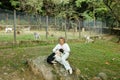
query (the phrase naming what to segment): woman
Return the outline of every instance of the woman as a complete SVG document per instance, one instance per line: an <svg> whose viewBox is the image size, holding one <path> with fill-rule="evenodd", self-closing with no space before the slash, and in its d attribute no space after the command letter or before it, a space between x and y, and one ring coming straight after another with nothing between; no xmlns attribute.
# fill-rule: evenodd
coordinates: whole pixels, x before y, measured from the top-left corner
<svg viewBox="0 0 120 80"><path fill-rule="evenodd" d="M59 40L59 42L55 47L53 50L53 54L54 53L58 50L63 50L63 54L60 56L55 55L55 60L64 66L66 70L68 70L71 75L72 73L72 69L69 63L66 59L68 58L70 53L70 49L69 45L65 42L65 38L61 37L57 40Z"/></svg>

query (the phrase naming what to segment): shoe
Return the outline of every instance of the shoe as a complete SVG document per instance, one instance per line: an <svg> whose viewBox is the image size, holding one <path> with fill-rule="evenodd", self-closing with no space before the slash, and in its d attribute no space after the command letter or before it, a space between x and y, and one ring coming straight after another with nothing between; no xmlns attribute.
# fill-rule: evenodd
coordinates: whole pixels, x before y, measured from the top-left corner
<svg viewBox="0 0 120 80"><path fill-rule="evenodd" d="M71 68L68 70L71 75L73 71L72 72L72 68Z"/></svg>
<svg viewBox="0 0 120 80"><path fill-rule="evenodd" d="M53 65L54 64L58 63L56 61L52 61Z"/></svg>

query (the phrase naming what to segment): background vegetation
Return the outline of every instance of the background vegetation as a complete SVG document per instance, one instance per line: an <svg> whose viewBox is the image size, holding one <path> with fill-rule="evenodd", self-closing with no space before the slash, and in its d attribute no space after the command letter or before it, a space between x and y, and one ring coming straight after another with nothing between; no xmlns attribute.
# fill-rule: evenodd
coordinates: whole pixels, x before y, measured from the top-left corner
<svg viewBox="0 0 120 80"><path fill-rule="evenodd" d="M89 20L94 18L100 20L107 21L108 24L106 24L110 27L120 27L120 15L119 17L120 11L120 1L118 0L1 0L0 3L0 8L5 9L13 10L16 9L17 11L29 13L36 14L52 16L59 16L65 18L74 20L81 19L89 19Z"/></svg>

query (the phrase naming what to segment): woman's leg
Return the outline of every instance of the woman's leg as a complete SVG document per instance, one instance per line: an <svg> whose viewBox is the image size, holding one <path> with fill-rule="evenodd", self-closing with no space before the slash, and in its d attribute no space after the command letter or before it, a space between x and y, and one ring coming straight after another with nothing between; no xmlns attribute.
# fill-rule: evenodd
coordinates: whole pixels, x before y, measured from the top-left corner
<svg viewBox="0 0 120 80"><path fill-rule="evenodd" d="M68 61L65 60L69 57L69 53L65 53L62 57L61 60L62 58L62 63L64 66L66 70L70 69L70 66Z"/></svg>
<svg viewBox="0 0 120 80"><path fill-rule="evenodd" d="M65 53L62 57L62 63L67 71L68 69L70 73L71 75L72 73L72 69L69 63L66 59L69 57L69 53Z"/></svg>
<svg viewBox="0 0 120 80"><path fill-rule="evenodd" d="M69 63L66 59L69 57L69 53L65 53L64 55L60 56L55 55L55 60L57 61L64 66L67 71L68 69L71 75L72 73L72 68L71 68Z"/></svg>
<svg viewBox="0 0 120 80"><path fill-rule="evenodd" d="M55 55L55 60L61 64L62 64L62 57L57 55Z"/></svg>

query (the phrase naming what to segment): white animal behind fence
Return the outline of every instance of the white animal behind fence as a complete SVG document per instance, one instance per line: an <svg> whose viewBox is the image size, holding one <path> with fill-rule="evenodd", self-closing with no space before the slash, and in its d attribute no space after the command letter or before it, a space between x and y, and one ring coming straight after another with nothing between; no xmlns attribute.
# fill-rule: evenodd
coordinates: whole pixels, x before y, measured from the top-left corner
<svg viewBox="0 0 120 80"><path fill-rule="evenodd" d="M91 37L86 35L84 36L86 41L85 42L85 43L94 42L94 40L90 38Z"/></svg>
<svg viewBox="0 0 120 80"><path fill-rule="evenodd" d="M8 33L8 32L12 32L13 29L11 28L5 28L5 32Z"/></svg>
<svg viewBox="0 0 120 80"><path fill-rule="evenodd" d="M34 36L35 40L38 40L40 37L39 33L34 32Z"/></svg>
<svg viewBox="0 0 120 80"><path fill-rule="evenodd" d="M30 28L32 27L27 27L22 30L26 31L30 31Z"/></svg>

